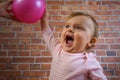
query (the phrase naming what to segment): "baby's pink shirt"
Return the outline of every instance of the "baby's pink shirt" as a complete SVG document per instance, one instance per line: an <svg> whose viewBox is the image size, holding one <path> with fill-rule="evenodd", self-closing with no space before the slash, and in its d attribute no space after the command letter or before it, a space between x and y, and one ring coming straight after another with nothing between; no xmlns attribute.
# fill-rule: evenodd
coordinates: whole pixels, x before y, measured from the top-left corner
<svg viewBox="0 0 120 80"><path fill-rule="evenodd" d="M48 29L44 30L43 33L43 37L45 41L47 46L50 51L53 58L52 61L50 73L49 80L107 80L105 74L104 76L103 70L99 62L97 61L95 56L94 53L76 53L72 54L68 52L65 52L62 48L61 44L59 43L57 39L55 39L52 31L49 27Z"/></svg>

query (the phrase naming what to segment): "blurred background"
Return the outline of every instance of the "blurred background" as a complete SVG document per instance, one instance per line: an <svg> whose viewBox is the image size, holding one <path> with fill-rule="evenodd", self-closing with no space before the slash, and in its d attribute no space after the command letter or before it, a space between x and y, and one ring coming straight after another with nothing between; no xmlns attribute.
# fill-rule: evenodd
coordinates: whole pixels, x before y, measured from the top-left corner
<svg viewBox="0 0 120 80"><path fill-rule="evenodd" d="M39 21L33 24L29 24L12 21L12 20L1 17L0 18L0 80L48 80L49 73L50 69L50 66L52 58L46 46L41 34L40 25ZM68 15L75 11L79 11L88 13L92 15L97 21L99 25L99 37L95 47L95 53L97 56L97 58L100 62L108 79L109 80L120 80L120 0L46 0L46 3L49 14L49 24L52 28L54 32L57 39L60 39L61 32L64 26L65 21ZM8 0L0 0L0 2L6 1Z"/></svg>

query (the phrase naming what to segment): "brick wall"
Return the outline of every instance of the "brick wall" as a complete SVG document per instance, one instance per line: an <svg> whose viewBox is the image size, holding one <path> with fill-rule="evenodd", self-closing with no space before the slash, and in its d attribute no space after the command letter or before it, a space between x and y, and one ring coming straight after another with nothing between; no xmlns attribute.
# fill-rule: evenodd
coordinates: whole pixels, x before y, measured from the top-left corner
<svg viewBox="0 0 120 80"><path fill-rule="evenodd" d="M0 80L48 80L48 77L50 68L51 60L52 59L49 52L46 47L45 43L42 37L39 22L37 22L33 24L28 24L15 22L4 18L0 18ZM49 23L55 33L55 36L59 39L66 18L71 12L76 11L80 11L88 13L94 16L97 21L99 25L99 38L96 45L95 50L97 57L101 64L104 70L104 71L108 78L108 80L120 80L120 0L47 0L47 6L49 13Z"/></svg>

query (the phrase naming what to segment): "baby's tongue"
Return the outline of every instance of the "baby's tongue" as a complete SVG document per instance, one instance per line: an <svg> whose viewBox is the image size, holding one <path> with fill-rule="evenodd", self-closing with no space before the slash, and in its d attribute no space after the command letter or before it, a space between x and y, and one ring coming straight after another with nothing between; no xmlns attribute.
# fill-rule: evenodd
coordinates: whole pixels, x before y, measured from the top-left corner
<svg viewBox="0 0 120 80"><path fill-rule="evenodd" d="M69 40L66 42L70 45L74 44L73 43L73 40Z"/></svg>

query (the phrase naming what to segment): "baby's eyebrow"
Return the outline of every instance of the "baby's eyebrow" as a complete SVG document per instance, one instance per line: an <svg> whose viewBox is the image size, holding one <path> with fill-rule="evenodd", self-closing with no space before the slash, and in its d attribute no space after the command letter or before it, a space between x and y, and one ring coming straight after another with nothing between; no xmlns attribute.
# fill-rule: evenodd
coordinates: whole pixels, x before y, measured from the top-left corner
<svg viewBox="0 0 120 80"><path fill-rule="evenodd" d="M81 24L75 24L75 26L81 25L80 26L84 28L85 28L85 26Z"/></svg>

